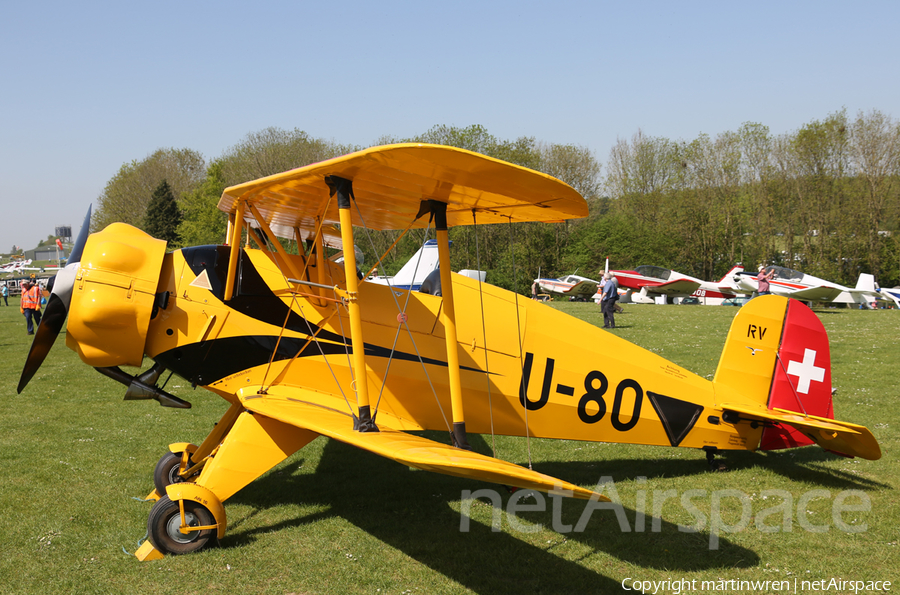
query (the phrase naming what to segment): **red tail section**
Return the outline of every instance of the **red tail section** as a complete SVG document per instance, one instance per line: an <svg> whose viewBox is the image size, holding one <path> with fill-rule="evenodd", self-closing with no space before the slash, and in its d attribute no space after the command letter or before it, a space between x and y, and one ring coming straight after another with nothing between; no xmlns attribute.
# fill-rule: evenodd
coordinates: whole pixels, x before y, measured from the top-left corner
<svg viewBox="0 0 900 595"><path fill-rule="evenodd" d="M832 396L830 350L826 331L820 320L811 310L795 300L789 300L783 328L781 344L778 353L768 403L770 409L776 408L830 419L834 419ZM783 424L776 424L763 430L760 447L763 451L814 444L811 440L794 428Z"/></svg>

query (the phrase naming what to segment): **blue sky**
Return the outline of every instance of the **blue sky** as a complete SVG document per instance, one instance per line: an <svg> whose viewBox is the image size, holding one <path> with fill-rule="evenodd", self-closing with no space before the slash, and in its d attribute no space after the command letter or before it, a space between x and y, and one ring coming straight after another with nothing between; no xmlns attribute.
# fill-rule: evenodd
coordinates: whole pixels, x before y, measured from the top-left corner
<svg viewBox="0 0 900 595"><path fill-rule="evenodd" d="M166 2L6 2L0 12L0 167L0 253L17 244L29 249L60 225L71 225L76 233L86 210L123 163L142 159L160 147L193 148L212 160L250 133L273 125L344 143L371 144L383 135L412 136L440 124L464 127L477 123L502 140L531 135L540 141L587 146L604 165L616 138L630 138L637 130L675 140L738 129L743 122L760 122L779 135L846 107L850 115L876 109L900 119L899 2L647 2L487 2Z"/></svg>

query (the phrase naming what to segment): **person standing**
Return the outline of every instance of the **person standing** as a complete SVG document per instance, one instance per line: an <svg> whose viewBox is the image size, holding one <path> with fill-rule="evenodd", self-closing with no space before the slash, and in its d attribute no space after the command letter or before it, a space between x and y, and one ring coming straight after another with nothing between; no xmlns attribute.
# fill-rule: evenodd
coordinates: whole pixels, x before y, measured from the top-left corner
<svg viewBox="0 0 900 595"><path fill-rule="evenodd" d="M5 306L8 306L8 299L9 291L8 287L6 283L4 283L2 287L2 296L4 303Z"/></svg>
<svg viewBox="0 0 900 595"><path fill-rule="evenodd" d="M614 276L607 272L603 277L604 282L601 297L601 309L604 319L604 328L615 328L615 304L618 299L617 282Z"/></svg>
<svg viewBox="0 0 900 595"><path fill-rule="evenodd" d="M758 284L758 295L765 295L770 294L770 280L774 277L775 273L774 268L767 273L765 271L765 266L760 266L757 278Z"/></svg>
<svg viewBox="0 0 900 595"><path fill-rule="evenodd" d="M22 285L23 289L21 297L20 308L20 312L25 315L27 326L27 335L34 335L35 326L39 326L41 319L41 311L40 307L41 291L38 285L29 281L24 281Z"/></svg>

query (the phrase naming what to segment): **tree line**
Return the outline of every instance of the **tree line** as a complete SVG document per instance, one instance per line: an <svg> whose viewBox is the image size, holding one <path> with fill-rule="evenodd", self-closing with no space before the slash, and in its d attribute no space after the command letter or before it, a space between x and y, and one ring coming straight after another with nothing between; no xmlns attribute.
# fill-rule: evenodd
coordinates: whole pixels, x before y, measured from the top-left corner
<svg viewBox="0 0 900 595"><path fill-rule="evenodd" d="M459 147L541 171L568 183L587 199L590 215L586 219L553 224L531 223L458 227L451 230L453 267L487 270L491 283L526 294L534 277L563 275L575 272L595 279L608 256L611 268L628 268L651 263L709 280L719 278L737 261L750 270L760 264L777 264L853 286L860 272L872 273L884 287L900 284L900 123L876 109L850 118L844 109L785 134L773 135L766 126L753 122L713 137L703 134L689 141L648 136L639 130L631 139L619 139L609 153L604 172L594 153L582 146L544 143L528 136L512 140L497 139L479 124L467 127L437 126L414 138L382 137L372 144L423 142ZM188 149L159 149L142 160L124 164L99 196L91 228L98 230L115 221L125 221L168 241L171 247L223 242L227 218L215 207L226 187L365 148L311 137L303 131L269 128L250 134L208 164L198 152ZM412 230L385 259L383 272L393 274L427 238L425 230ZM400 232L372 232L357 237L370 267L396 239Z"/></svg>

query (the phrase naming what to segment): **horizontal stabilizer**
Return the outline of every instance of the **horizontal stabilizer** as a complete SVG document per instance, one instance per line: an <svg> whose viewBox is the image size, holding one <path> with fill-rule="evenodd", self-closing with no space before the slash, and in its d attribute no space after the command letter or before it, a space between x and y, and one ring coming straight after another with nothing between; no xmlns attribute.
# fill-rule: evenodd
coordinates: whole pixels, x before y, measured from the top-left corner
<svg viewBox="0 0 900 595"><path fill-rule="evenodd" d="M769 421L791 426L825 449L847 456L856 456L875 461L881 457L880 447L871 432L863 426L816 416L802 414L782 409L769 409L761 405L724 403L719 406L726 411L732 411L744 417L761 421Z"/></svg>
<svg viewBox="0 0 900 595"><path fill-rule="evenodd" d="M273 395L270 388L270 394L242 397L242 404L250 411L302 428L312 431L396 461L407 466L439 473L551 493L556 493L586 499L593 498L608 502L606 497L584 488L514 464L389 428L379 421L379 431L363 433L353 430L353 421L350 414L295 398L286 398ZM304 392L292 387L292 393Z"/></svg>

